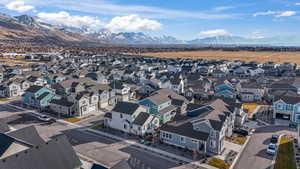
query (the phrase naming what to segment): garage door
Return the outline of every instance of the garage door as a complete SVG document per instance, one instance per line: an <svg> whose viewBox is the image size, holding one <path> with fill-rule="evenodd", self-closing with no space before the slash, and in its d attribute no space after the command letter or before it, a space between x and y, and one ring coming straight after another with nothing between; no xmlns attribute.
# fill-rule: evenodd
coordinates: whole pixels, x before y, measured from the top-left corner
<svg viewBox="0 0 300 169"><path fill-rule="evenodd" d="M104 102L99 105L101 106L99 107L104 108L108 106L108 102Z"/></svg>
<svg viewBox="0 0 300 169"><path fill-rule="evenodd" d="M90 106L89 108L89 112L94 111L96 111L96 106Z"/></svg>

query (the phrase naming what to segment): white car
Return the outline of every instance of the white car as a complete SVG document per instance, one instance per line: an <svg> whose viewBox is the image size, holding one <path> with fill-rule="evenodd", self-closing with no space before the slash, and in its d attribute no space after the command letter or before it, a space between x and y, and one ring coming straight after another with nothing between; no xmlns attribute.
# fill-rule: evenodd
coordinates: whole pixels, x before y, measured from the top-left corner
<svg viewBox="0 0 300 169"><path fill-rule="evenodd" d="M277 147L276 144L270 143L267 149L267 153L271 155L275 155Z"/></svg>
<svg viewBox="0 0 300 169"><path fill-rule="evenodd" d="M42 121L47 122L53 121L51 120L53 119L45 115L37 115L37 118Z"/></svg>

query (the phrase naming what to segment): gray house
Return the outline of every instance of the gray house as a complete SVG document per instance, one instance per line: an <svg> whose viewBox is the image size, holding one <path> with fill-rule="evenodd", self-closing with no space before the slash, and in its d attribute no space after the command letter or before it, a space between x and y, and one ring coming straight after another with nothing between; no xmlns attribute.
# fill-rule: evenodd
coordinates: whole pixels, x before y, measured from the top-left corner
<svg viewBox="0 0 300 169"><path fill-rule="evenodd" d="M235 117L234 111L234 107L230 106L220 99L217 99L210 104L204 105L193 106L193 109L188 109L186 114L177 114L172 122L167 123L161 127L160 132L160 138L162 142L168 144L187 149L201 153L214 154L220 154L224 149L224 144L225 136L231 136L234 125Z"/></svg>

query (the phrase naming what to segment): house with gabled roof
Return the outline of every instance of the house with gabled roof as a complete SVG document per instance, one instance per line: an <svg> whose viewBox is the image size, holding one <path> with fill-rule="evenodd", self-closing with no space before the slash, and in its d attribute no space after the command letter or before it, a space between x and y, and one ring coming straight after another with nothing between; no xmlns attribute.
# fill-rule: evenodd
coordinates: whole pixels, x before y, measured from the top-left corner
<svg viewBox="0 0 300 169"><path fill-rule="evenodd" d="M240 84L237 90L238 90L239 98L240 96L241 101L246 102L257 102L262 101L264 95L265 89L259 84L255 81L250 81L252 82L244 82L240 83Z"/></svg>
<svg viewBox="0 0 300 169"><path fill-rule="evenodd" d="M146 98L139 101L139 104L143 105L149 108L149 113L159 118L161 123L162 124L167 123L165 122L171 121L174 116L175 116L178 109L178 105L173 105L171 101L175 99L180 101L180 100L186 103L189 101L184 97L180 95L169 89L160 89L152 94L152 95Z"/></svg>
<svg viewBox="0 0 300 169"><path fill-rule="evenodd" d="M18 169L22 168L35 169L77 169L83 165L65 135L57 135L53 137L50 141L44 141L39 135L34 127L27 127L22 129L17 130L6 133L0 133L0 169Z"/></svg>
<svg viewBox="0 0 300 169"><path fill-rule="evenodd" d="M43 109L49 106L49 104L51 100L57 98L61 98L55 94L54 91L48 88L40 86L34 85L32 86L30 86L25 92L23 96L23 104L33 107Z"/></svg>
<svg viewBox="0 0 300 169"><path fill-rule="evenodd" d="M298 123L300 123L300 95L296 96L290 96L287 95L283 96L275 96L272 107L273 109L273 118L290 120L291 121Z"/></svg>
<svg viewBox="0 0 300 169"><path fill-rule="evenodd" d="M111 112L106 113L104 123L107 127L122 131L131 134L143 136L147 134L153 133L156 128L158 127L159 123L159 119L152 115L148 113L148 108L142 105L137 104L137 103L128 102L124 102L120 101L122 102L118 102Z"/></svg>
<svg viewBox="0 0 300 169"><path fill-rule="evenodd" d="M231 136L234 124L235 116L230 105L228 105L223 101L218 99L206 105L194 105L188 108L187 114L177 114L173 120L161 126L160 131L160 138L162 142L168 144L187 149L201 153L216 154L220 154L225 149L224 144L225 136Z"/></svg>

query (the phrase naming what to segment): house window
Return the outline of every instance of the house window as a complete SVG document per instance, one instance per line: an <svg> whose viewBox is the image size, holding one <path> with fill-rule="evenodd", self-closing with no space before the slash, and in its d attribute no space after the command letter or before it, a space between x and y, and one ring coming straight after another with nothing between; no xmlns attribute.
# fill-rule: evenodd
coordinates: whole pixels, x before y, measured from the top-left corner
<svg viewBox="0 0 300 169"><path fill-rule="evenodd" d="M124 125L124 129L127 129L127 125L125 123Z"/></svg>
<svg viewBox="0 0 300 169"><path fill-rule="evenodd" d="M139 132L141 129L141 127L138 127Z"/></svg>
<svg viewBox="0 0 300 169"><path fill-rule="evenodd" d="M213 140L211 140L210 145L213 149L214 148L216 147L216 142Z"/></svg>
<svg viewBox="0 0 300 169"><path fill-rule="evenodd" d="M124 115L120 114L120 118L123 118L123 116Z"/></svg>
<svg viewBox="0 0 300 169"><path fill-rule="evenodd" d="M180 137L180 139L181 143L185 143L186 141L185 137Z"/></svg>

